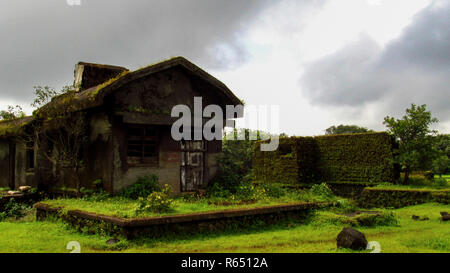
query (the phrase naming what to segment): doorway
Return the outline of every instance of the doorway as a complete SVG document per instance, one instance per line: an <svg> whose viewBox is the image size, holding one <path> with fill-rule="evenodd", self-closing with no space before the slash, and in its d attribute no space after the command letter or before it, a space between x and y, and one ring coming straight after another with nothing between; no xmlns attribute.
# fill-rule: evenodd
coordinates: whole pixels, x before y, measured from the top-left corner
<svg viewBox="0 0 450 273"><path fill-rule="evenodd" d="M204 184L204 157L206 149L205 141L188 141L182 140L181 143L182 158L181 163L181 191L183 192L196 191L203 188Z"/></svg>

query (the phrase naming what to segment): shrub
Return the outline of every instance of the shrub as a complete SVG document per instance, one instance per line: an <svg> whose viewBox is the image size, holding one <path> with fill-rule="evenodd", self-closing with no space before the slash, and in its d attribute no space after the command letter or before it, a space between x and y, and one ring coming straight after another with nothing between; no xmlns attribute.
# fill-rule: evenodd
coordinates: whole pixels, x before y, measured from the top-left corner
<svg viewBox="0 0 450 273"><path fill-rule="evenodd" d="M434 173L431 171L428 171L424 172L424 177L426 180L433 181L434 179Z"/></svg>
<svg viewBox="0 0 450 273"><path fill-rule="evenodd" d="M145 175L147 176L139 177L137 180L134 184L128 187L121 192L121 195L126 198L133 199L135 200L139 198L145 198L147 197L154 192L156 192L161 191L161 187L158 183L158 177L155 175Z"/></svg>
<svg viewBox="0 0 450 273"><path fill-rule="evenodd" d="M330 188L328 187L326 183L322 183L320 184L315 184L311 187L310 192L315 195L320 196L326 199L330 199L334 197L334 195Z"/></svg>
<svg viewBox="0 0 450 273"><path fill-rule="evenodd" d="M261 187L265 192L268 197L277 198L279 198L286 195L286 189L281 186L282 185L274 184L270 184L264 183L266 184L262 184Z"/></svg>
<svg viewBox="0 0 450 273"><path fill-rule="evenodd" d="M448 182L447 181L445 178L436 178L434 181L434 182L436 186L436 187L445 188L448 186Z"/></svg>
<svg viewBox="0 0 450 273"><path fill-rule="evenodd" d="M7 218L12 218L17 219L21 218L27 214L27 212L30 208L27 206L18 202L16 202L12 197L5 206L3 211L1 212L0 213L0 221L4 220Z"/></svg>
<svg viewBox="0 0 450 273"><path fill-rule="evenodd" d="M212 183L207 189L207 197L212 198L227 198L231 197L232 193L227 189L226 189L219 183Z"/></svg>
<svg viewBox="0 0 450 273"><path fill-rule="evenodd" d="M356 220L359 226L371 226L369 227L376 226L397 226L398 224L398 220L396 216L393 212L380 212L382 213L374 214L362 214L356 217Z"/></svg>
<svg viewBox="0 0 450 273"><path fill-rule="evenodd" d="M160 191L155 191L150 194L147 198L139 198L139 206L137 210L136 209L136 214L139 214L143 212L149 212L160 213L167 212L171 211L173 202L174 200L170 197L169 193L172 187L166 184L164 188Z"/></svg>

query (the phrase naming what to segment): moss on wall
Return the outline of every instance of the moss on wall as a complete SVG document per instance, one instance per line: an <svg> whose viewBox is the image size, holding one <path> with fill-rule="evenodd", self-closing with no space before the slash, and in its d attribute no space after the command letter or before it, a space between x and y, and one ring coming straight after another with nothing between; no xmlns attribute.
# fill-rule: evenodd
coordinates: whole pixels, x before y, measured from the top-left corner
<svg viewBox="0 0 450 273"><path fill-rule="evenodd" d="M358 204L362 207L370 208L371 207L391 207L398 208L406 206L415 205L424 203L429 202L437 202L446 204L450 204L450 190L444 190L440 191L432 190L402 190L394 189L372 188L365 188L362 193L358 200Z"/></svg>
<svg viewBox="0 0 450 273"><path fill-rule="evenodd" d="M266 182L288 184L301 184L316 183L322 181L377 182L394 182L399 177L392 162L394 142L391 136L386 133L368 133L364 134L339 135L312 137L301 137L281 138L279 148L272 152L261 152L260 147L261 142L256 142L254 154L254 179L259 182Z"/></svg>

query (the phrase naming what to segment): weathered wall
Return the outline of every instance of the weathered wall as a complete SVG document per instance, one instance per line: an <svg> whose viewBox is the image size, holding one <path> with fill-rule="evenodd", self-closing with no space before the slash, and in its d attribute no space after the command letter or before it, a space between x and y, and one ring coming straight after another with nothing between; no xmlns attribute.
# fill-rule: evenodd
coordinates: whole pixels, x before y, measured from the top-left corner
<svg viewBox="0 0 450 273"><path fill-rule="evenodd" d="M114 182L113 191L118 192L136 182L137 178L143 176L153 174L158 175L160 185L169 184L174 192L180 192L180 179L181 153L179 143L173 140L170 135L170 126L163 126L159 128L159 148L158 152L159 156L158 165L140 164L130 164L127 162L126 131L126 126L122 123L114 125L114 143L113 147L114 153L114 167Z"/></svg>
<svg viewBox="0 0 450 273"><path fill-rule="evenodd" d="M119 191L135 182L139 176L154 174L158 176L160 185L169 184L175 193L180 192L181 183L180 179L181 157L180 143L172 139L170 132L173 120L169 117L173 106L180 104L187 105L193 115L194 107L194 96L203 96L203 106L211 104L223 105L223 101L217 96L210 92L211 88L206 84L192 78L179 68L173 68L139 80L134 81L124 86L112 95L108 101L111 103L109 107L114 110L116 116L113 128L114 174L114 193ZM154 166L149 165L133 166L127 163L126 148L126 124L156 124L160 126L159 147L159 166ZM204 178L206 183L216 175L218 168L217 158L221 151L221 141L213 141L208 143L204 159L205 167Z"/></svg>
<svg viewBox="0 0 450 273"><path fill-rule="evenodd" d="M16 144L15 171L15 189L18 189L18 187L27 185L26 160L26 145L27 144L18 142Z"/></svg>
<svg viewBox="0 0 450 273"><path fill-rule="evenodd" d="M399 174L392 162L394 143L393 138L386 133L369 133L365 134L340 135L312 137L281 138L279 149L273 152L260 152L260 142L256 143L254 157L254 179L258 181L288 184L313 183L325 181L384 182L395 182L398 178Z"/></svg>
<svg viewBox="0 0 450 273"><path fill-rule="evenodd" d="M10 172L9 151L9 142L6 140L0 140L0 186L1 188L5 188L9 187L10 176Z"/></svg>
<svg viewBox="0 0 450 273"><path fill-rule="evenodd" d="M96 110L100 112L92 112L87 114L87 120L90 129L88 133L89 137L89 144L82 150L84 166L79 172L80 182L80 186L89 189L94 188L93 182L98 179L102 180L104 188L108 191L112 191L112 176L113 172L112 168L113 164L112 135L111 122L108 117L103 111ZM52 191L63 188L76 189L76 183L73 172L69 168L59 167L55 168L51 162L43 155L43 150L49 149L45 143L44 143L37 155L36 180L40 187L47 190Z"/></svg>

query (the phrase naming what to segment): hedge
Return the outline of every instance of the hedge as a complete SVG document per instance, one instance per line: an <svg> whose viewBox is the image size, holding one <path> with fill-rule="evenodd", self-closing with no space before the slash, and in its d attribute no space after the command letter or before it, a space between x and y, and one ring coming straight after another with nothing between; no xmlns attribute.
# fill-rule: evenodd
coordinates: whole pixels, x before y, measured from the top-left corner
<svg viewBox="0 0 450 273"><path fill-rule="evenodd" d="M375 207L391 207L398 208L407 206L420 204L428 202L437 202L446 204L450 204L450 190L444 190L440 191L436 190L404 190L394 189L372 188L365 188L362 192L358 200L358 204L362 207L368 208Z"/></svg>
<svg viewBox="0 0 450 273"><path fill-rule="evenodd" d="M264 152L260 150L261 141L256 143L254 153L254 180L273 183L292 184L317 183L324 181L377 182L395 182L399 177L399 170L392 162L395 142L393 138L384 132L381 133L372 133L310 137L302 137L280 138L279 147L275 152Z"/></svg>

